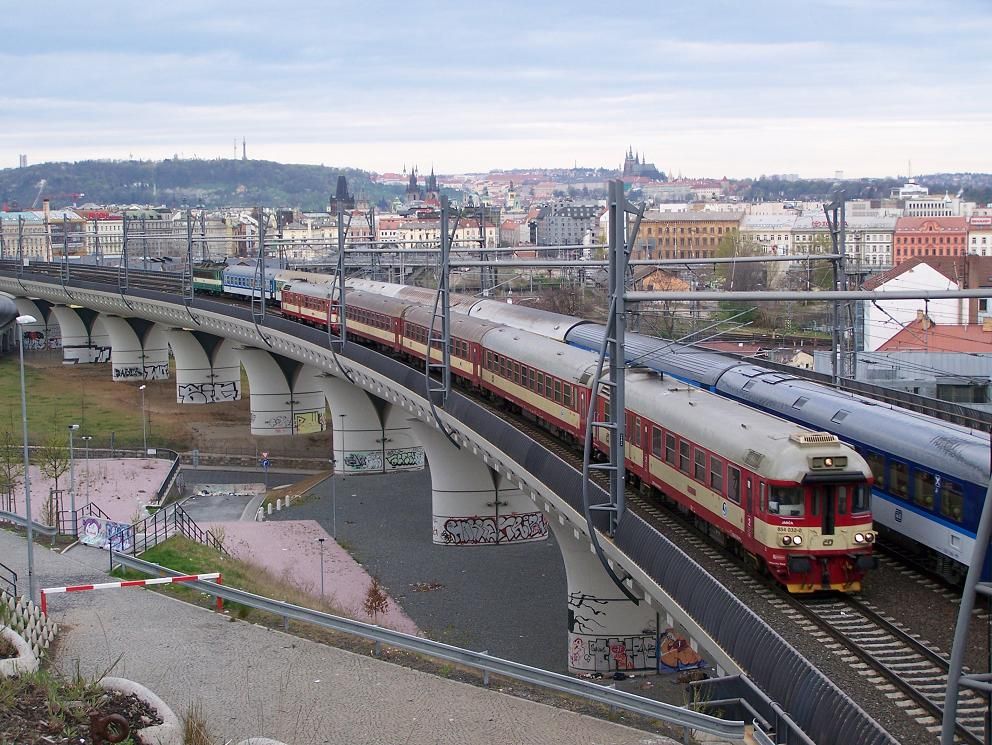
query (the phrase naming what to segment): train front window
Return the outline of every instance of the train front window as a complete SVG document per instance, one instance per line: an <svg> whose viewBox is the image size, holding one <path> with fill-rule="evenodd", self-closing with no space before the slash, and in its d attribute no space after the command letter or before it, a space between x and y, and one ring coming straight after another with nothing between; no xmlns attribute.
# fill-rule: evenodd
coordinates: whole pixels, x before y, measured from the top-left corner
<svg viewBox="0 0 992 745"><path fill-rule="evenodd" d="M771 486L768 503L768 513L777 515L793 517L801 517L805 514L804 492L802 487L779 487Z"/></svg>
<svg viewBox="0 0 992 745"><path fill-rule="evenodd" d="M963 513L963 493L960 485L952 481L943 480L941 484L940 497L941 504L940 505L941 513L946 517L958 522L962 521Z"/></svg>
<svg viewBox="0 0 992 745"><path fill-rule="evenodd" d="M863 484L852 487L852 514L863 513L870 511L870 489L866 484Z"/></svg>

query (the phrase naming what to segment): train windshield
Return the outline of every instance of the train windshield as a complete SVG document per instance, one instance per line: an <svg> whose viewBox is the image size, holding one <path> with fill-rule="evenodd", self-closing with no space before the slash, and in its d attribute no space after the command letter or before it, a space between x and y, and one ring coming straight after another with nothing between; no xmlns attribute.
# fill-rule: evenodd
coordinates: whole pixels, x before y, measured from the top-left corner
<svg viewBox="0 0 992 745"><path fill-rule="evenodd" d="M770 491L768 506L769 514L774 514L792 517L802 517L805 513L805 504L804 491L802 487L772 487Z"/></svg>

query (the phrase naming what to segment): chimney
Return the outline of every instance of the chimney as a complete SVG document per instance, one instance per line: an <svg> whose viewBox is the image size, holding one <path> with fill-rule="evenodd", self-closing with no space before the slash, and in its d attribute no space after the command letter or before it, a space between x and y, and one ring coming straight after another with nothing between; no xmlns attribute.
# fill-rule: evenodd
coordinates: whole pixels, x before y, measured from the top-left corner
<svg viewBox="0 0 992 745"><path fill-rule="evenodd" d="M50 219L50 199L47 198L43 199L42 208L45 222L48 222Z"/></svg>

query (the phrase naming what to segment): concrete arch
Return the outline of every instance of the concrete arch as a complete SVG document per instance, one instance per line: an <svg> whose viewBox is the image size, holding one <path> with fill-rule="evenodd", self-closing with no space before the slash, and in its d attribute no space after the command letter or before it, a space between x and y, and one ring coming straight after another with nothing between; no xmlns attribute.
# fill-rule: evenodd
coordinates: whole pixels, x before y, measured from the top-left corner
<svg viewBox="0 0 992 745"><path fill-rule="evenodd" d="M111 360L111 343L99 312L88 308L76 306L52 305L51 312L56 318L61 331L64 364L104 363Z"/></svg>
<svg viewBox="0 0 992 745"><path fill-rule="evenodd" d="M168 345L164 328L158 324L138 318L129 318L113 315L103 315L101 319L110 339L112 375L115 381L152 380L164 380L169 378L169 366Z"/></svg>
<svg viewBox="0 0 992 745"><path fill-rule="evenodd" d="M39 351L56 348L61 345L61 332L56 318L51 312L52 305L47 301L18 297L14 299L19 315L30 315L37 319L36 323L24 325L24 351Z"/></svg>
<svg viewBox="0 0 992 745"><path fill-rule="evenodd" d="M506 478L469 452L456 448L438 431L415 418L411 423L412 431L421 442L431 467L432 493L432 539L435 544L467 546L471 545L519 543L544 540L549 534L544 514L534 508L534 503Z"/></svg>
<svg viewBox="0 0 992 745"><path fill-rule="evenodd" d="M356 472L379 473L401 470L421 470L424 466L424 450L411 431L407 412L382 399L362 391L343 378L322 374L316 379L330 407L335 466L339 472Z"/></svg>
<svg viewBox="0 0 992 745"><path fill-rule="evenodd" d="M239 350L240 358L248 377L252 435L263 436L306 434L324 431L326 427L326 410L324 394L317 381L318 369L255 347L244 347Z"/></svg>
<svg viewBox="0 0 992 745"><path fill-rule="evenodd" d="M242 395L241 362L234 343L222 337L204 332L180 328L171 328L166 331L166 338L175 358L177 402L183 404L202 404L238 401Z"/></svg>

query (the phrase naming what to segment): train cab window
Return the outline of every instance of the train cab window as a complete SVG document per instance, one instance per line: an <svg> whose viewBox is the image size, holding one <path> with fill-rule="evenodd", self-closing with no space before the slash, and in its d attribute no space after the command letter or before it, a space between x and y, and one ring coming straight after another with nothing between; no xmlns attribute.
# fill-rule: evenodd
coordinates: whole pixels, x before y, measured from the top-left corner
<svg viewBox="0 0 992 745"><path fill-rule="evenodd" d="M706 464L706 452L698 449L694 450L694 471L693 475L696 480L705 483L707 471Z"/></svg>
<svg viewBox="0 0 992 745"><path fill-rule="evenodd" d="M768 513L791 517L803 517L805 512L803 487L774 487L770 489L768 504Z"/></svg>
<svg viewBox="0 0 992 745"><path fill-rule="evenodd" d="M683 440L680 440L679 445L679 470L687 474L690 473L690 447L689 443Z"/></svg>
<svg viewBox="0 0 992 745"><path fill-rule="evenodd" d="M741 482L741 473L739 469L732 466L728 466L727 473L727 495L735 504L740 504L741 496L740 492Z"/></svg>
<svg viewBox="0 0 992 745"><path fill-rule="evenodd" d="M928 509L932 509L934 502L935 487L933 474L919 469L914 469L913 474L914 480L913 500L919 505Z"/></svg>
<svg viewBox="0 0 992 745"><path fill-rule="evenodd" d="M662 454L662 431L656 427L652 427L652 453L656 458L661 458Z"/></svg>
<svg viewBox="0 0 992 745"><path fill-rule="evenodd" d="M720 459L711 455L710 460L710 485L713 490L719 493L723 492L723 461Z"/></svg>
<svg viewBox="0 0 992 745"><path fill-rule="evenodd" d="M675 455L676 447L676 437L670 433L665 435L665 461L674 466L676 461Z"/></svg>
<svg viewBox="0 0 992 745"><path fill-rule="evenodd" d="M852 514L863 513L870 511L870 488L865 484L852 486L852 503L851 510Z"/></svg>
<svg viewBox="0 0 992 745"><path fill-rule="evenodd" d="M884 490L886 485L885 472L885 460L882 455L871 451L865 451L864 456L872 472L875 484L879 489Z"/></svg>
<svg viewBox="0 0 992 745"><path fill-rule="evenodd" d="M963 512L963 493L960 485L952 481L943 480L941 484L940 493L940 509L942 514L946 517L958 522L962 522Z"/></svg>
<svg viewBox="0 0 992 745"><path fill-rule="evenodd" d="M848 492L848 488L844 485L837 486L837 514L847 514Z"/></svg>
<svg viewBox="0 0 992 745"><path fill-rule="evenodd" d="M890 489L893 494L904 498L908 497L909 483L908 467L903 463L894 460L890 462L891 482Z"/></svg>
<svg viewBox="0 0 992 745"><path fill-rule="evenodd" d="M761 482L760 487L760 492L759 509L763 514L766 510L766 484Z"/></svg>

